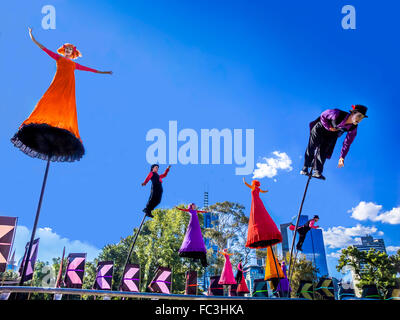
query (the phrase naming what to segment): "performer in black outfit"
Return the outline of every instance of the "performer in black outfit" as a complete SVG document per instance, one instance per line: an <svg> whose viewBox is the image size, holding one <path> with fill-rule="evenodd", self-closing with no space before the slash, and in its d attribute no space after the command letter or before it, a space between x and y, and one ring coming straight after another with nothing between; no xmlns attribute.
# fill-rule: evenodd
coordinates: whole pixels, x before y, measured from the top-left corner
<svg viewBox="0 0 400 320"><path fill-rule="evenodd" d="M318 222L319 218L318 214L313 217L314 218L309 220L302 226L298 227L297 231L299 235L299 238L296 248L298 251L302 251L302 246L305 240L307 233L312 229L310 228L317 229L318 227L319 226L315 226L314 223ZM293 231L295 230L295 227L292 223L289 227L289 229Z"/></svg>
<svg viewBox="0 0 400 320"><path fill-rule="evenodd" d="M330 159L332 155L337 139L345 132L348 132L343 143L338 165L339 169L344 166L344 159L348 153L349 149L357 134L358 125L366 115L367 107L360 105L353 105L351 110L347 112L337 109L329 109L323 112L317 119L310 123L310 136L308 145L305 153L303 170L301 170L300 174L309 175L309 169L312 165L315 153L317 152L315 157L316 161L314 164L312 177L324 180L326 179L322 174L324 164L326 159Z"/></svg>
<svg viewBox="0 0 400 320"><path fill-rule="evenodd" d="M162 179L166 177L168 173L171 166L168 166L164 173L160 175L158 174L159 164L152 164L150 172L142 184L144 186L151 180L152 184L150 196L146 206L143 210L147 216L152 218L153 216L151 213L155 208L161 201L162 195L163 194Z"/></svg>

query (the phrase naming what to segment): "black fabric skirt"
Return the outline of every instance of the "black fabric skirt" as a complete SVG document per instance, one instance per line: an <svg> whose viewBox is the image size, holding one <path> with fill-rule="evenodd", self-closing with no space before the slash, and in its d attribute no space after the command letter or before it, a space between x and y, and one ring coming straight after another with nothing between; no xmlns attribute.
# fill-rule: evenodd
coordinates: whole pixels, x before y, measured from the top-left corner
<svg viewBox="0 0 400 320"><path fill-rule="evenodd" d="M85 152L82 142L76 137L70 131L51 126L47 124L28 124L21 127L15 135L11 138L11 142L24 153L32 157L57 162L71 162L80 160Z"/></svg>

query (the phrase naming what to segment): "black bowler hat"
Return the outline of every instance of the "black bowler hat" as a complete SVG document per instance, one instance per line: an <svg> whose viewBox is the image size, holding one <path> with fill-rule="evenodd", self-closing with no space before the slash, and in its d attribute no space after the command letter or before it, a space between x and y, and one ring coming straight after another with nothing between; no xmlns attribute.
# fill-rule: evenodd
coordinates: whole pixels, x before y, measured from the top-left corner
<svg viewBox="0 0 400 320"><path fill-rule="evenodd" d="M366 106L362 105L352 105L352 110L350 110L350 112L357 111L362 114L363 114L365 118L369 118L368 117L366 114L368 108Z"/></svg>

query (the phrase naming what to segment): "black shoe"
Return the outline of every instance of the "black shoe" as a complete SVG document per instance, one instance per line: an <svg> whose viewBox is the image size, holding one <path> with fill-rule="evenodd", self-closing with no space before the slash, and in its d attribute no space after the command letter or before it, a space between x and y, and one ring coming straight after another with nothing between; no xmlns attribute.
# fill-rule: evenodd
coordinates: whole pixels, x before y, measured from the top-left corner
<svg viewBox="0 0 400 320"><path fill-rule="evenodd" d="M146 216L151 218L155 217L150 213L152 212L148 212L147 208L146 208L142 210L145 214L146 212Z"/></svg>
<svg viewBox="0 0 400 320"><path fill-rule="evenodd" d="M296 247L297 251L301 251L302 253L303 249L301 248L297 248Z"/></svg>
<svg viewBox="0 0 400 320"><path fill-rule="evenodd" d="M303 168L300 172L301 175L307 175L308 177L309 174L308 167L303 167Z"/></svg>
<svg viewBox="0 0 400 320"><path fill-rule="evenodd" d="M315 170L316 171L313 171L312 177L315 178L323 180L327 180L326 179L319 171Z"/></svg>

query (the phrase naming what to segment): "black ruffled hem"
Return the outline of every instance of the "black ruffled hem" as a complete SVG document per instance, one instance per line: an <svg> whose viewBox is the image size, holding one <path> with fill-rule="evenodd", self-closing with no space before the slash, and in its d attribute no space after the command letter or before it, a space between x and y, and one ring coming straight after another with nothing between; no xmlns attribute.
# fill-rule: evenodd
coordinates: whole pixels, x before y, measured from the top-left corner
<svg viewBox="0 0 400 320"><path fill-rule="evenodd" d="M265 240L254 242L245 246L250 248L257 249L266 248L282 242L281 240L274 239L272 240Z"/></svg>
<svg viewBox="0 0 400 320"><path fill-rule="evenodd" d="M182 257L190 258L196 260L200 260L203 267L207 267L208 265L206 255L207 254L203 252L187 251L181 251L183 252L179 252L179 256Z"/></svg>
<svg viewBox="0 0 400 320"><path fill-rule="evenodd" d="M81 159L85 152L82 142L71 133L70 131L51 126L47 124L34 124L23 125L11 139L11 142L24 153L31 157L56 162L69 162L78 161Z"/></svg>

